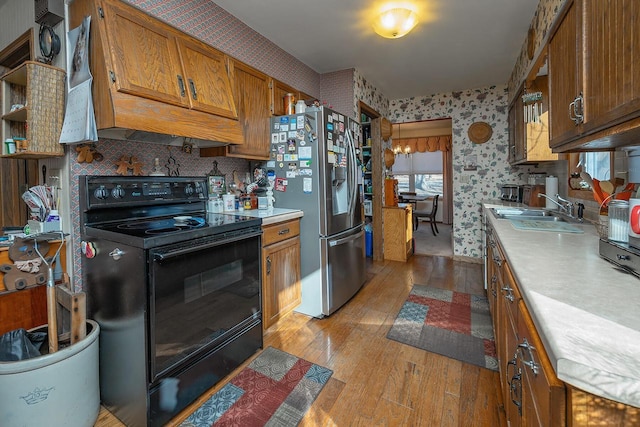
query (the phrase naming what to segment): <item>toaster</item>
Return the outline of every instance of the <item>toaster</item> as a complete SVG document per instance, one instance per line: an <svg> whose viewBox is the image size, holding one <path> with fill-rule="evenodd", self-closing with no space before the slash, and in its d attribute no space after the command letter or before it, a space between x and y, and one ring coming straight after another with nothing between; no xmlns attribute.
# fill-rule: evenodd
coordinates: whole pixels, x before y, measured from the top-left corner
<svg viewBox="0 0 640 427"><path fill-rule="evenodd" d="M500 187L501 194L500 195L500 199L505 201L516 202L522 202L523 191L523 187L521 185L509 184L505 184Z"/></svg>

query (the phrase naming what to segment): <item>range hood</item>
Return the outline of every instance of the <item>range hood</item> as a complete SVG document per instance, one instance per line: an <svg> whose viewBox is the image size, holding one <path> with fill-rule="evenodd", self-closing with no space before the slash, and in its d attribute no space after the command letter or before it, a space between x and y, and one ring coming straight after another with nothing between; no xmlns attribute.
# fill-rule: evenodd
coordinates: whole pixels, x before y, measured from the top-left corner
<svg viewBox="0 0 640 427"><path fill-rule="evenodd" d="M152 17L133 6L117 0L76 0L69 5L69 28L75 28L83 24L84 17L91 16L89 43L89 65L93 78L92 90L97 130L100 138L159 143L169 145L181 145L185 140L199 147L216 147L244 143L243 127L239 122L225 55L200 41Z"/></svg>

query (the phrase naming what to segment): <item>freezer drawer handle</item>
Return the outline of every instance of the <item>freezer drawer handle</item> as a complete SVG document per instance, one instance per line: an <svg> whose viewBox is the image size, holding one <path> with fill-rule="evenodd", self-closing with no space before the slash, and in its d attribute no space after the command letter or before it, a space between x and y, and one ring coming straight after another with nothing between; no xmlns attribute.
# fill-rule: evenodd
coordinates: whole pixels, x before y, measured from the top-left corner
<svg viewBox="0 0 640 427"><path fill-rule="evenodd" d="M288 234L290 231L290 229L288 228L286 229L281 230L277 233L280 235Z"/></svg>
<svg viewBox="0 0 640 427"><path fill-rule="evenodd" d="M344 244L355 240L361 237L364 233L364 231L360 231L358 234L340 239L334 240L329 242L329 246L332 247Z"/></svg>

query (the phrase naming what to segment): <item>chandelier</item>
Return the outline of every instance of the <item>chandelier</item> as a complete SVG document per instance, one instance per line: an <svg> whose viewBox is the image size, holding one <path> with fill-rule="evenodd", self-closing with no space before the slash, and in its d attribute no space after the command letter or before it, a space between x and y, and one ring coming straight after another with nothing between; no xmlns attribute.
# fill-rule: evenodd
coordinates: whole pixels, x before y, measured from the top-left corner
<svg viewBox="0 0 640 427"><path fill-rule="evenodd" d="M409 157L412 153L411 148L409 144L405 144L403 148L400 144L401 137L400 139L400 123L398 123L398 141L393 148L393 153L397 156L403 154L406 156L404 157Z"/></svg>

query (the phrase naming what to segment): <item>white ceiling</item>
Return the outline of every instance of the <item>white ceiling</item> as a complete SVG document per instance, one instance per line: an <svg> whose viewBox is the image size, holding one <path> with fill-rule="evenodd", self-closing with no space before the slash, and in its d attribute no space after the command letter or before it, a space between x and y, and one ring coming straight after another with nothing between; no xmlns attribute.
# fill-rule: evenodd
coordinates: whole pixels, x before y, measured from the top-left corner
<svg viewBox="0 0 640 427"><path fill-rule="evenodd" d="M395 99L476 88L497 84L506 84L525 39L539 0L416 0L421 20L411 33L401 39L385 39L374 33L370 24L370 18L383 2L372 0L213 0L220 6L317 72L322 73L355 68L389 99Z"/></svg>

